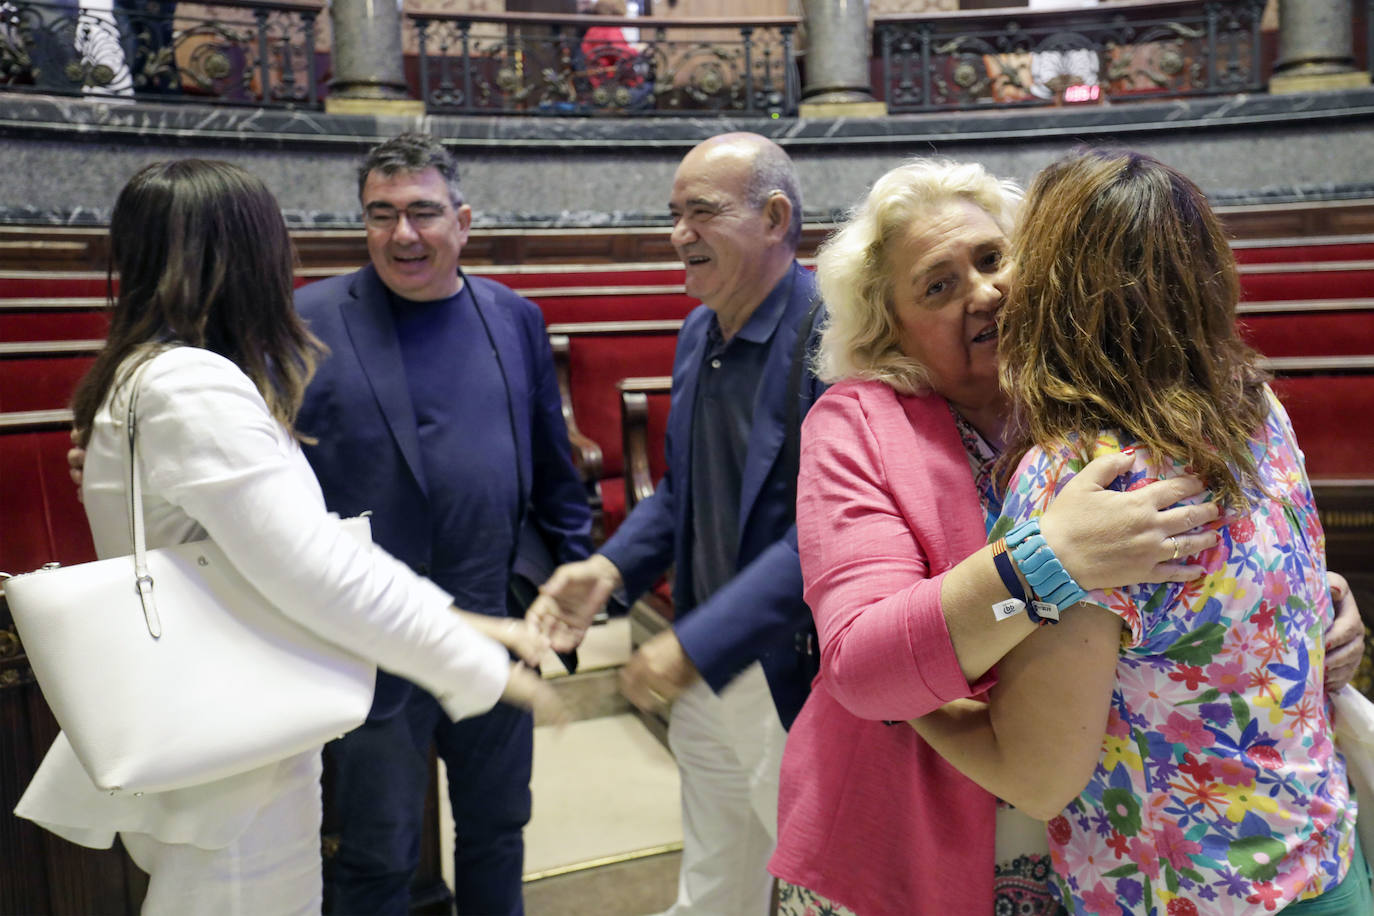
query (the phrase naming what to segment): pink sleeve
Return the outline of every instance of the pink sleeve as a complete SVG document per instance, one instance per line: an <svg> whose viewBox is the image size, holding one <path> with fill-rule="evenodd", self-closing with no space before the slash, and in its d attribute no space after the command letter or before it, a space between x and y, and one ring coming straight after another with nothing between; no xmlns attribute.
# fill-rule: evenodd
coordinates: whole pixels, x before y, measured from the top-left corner
<svg viewBox="0 0 1374 916"><path fill-rule="evenodd" d="M867 719L900 720L921 716L946 703L987 689L990 677L971 687L961 672L946 626L940 600L941 575L932 576L919 536L906 521L908 516L939 526L942 517L928 481L901 480L905 513L892 493L878 440L882 421L875 428L857 398L834 390L812 407L803 429L797 505L798 540L807 601L816 620L822 649L822 674L827 690L854 715ZM898 410L897 422L907 422Z"/></svg>

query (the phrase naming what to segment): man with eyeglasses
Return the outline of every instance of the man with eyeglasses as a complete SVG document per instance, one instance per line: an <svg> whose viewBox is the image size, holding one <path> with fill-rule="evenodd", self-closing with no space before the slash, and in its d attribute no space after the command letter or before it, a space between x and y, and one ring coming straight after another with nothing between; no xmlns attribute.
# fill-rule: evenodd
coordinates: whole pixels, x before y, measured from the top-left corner
<svg viewBox="0 0 1374 916"><path fill-rule="evenodd" d="M498 283L462 273L459 260L471 226L471 208L463 202L453 158L435 138L405 133L371 150L358 172L370 264L357 272L307 285L297 293L297 309L331 350L308 389L296 426L317 441L304 447L331 510L348 517L371 509L374 541L452 594L459 607L500 617L524 612L507 604L508 587L520 544L542 546L557 563L588 555L590 515L581 481L571 461L552 358L539 308ZM459 723L450 722L433 697L418 687L379 671L374 707L366 724L326 748L327 818L340 842L325 864L326 912L342 914L408 914L410 886L418 860L431 745L445 762L455 825L455 899L462 914L522 914L523 827L530 815L531 715L507 706Z"/></svg>

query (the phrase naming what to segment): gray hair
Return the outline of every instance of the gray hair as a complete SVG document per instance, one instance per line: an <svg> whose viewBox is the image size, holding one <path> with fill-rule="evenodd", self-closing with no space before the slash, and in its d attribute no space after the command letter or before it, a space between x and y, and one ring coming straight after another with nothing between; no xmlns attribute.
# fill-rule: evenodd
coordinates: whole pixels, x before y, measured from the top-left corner
<svg viewBox="0 0 1374 916"><path fill-rule="evenodd" d="M440 141L427 134L416 132L405 132L371 149L358 170L358 189L361 196L368 177L374 171L387 178L402 173L417 173L431 167L436 169L447 184L453 206L460 206L464 201L459 185L458 165L454 157Z"/></svg>
<svg viewBox="0 0 1374 916"><path fill-rule="evenodd" d="M773 192L780 192L791 203L791 220L784 240L794 252L800 243L802 224L802 200L799 180L794 163L785 151L773 142L765 142L757 144L752 172L747 189L748 201L751 206L761 210Z"/></svg>
<svg viewBox="0 0 1374 916"><path fill-rule="evenodd" d="M927 383L926 367L902 353L899 344L899 331L892 305L891 259L893 246L904 239L911 226L937 206L955 200L968 200L985 211L1010 239L1023 195L1016 183L995 178L979 164L915 158L887 172L874 183L864 200L850 211L842 227L822 244L817 253L817 284L828 314L814 361L816 376L829 384L850 378L882 381L902 393L913 394Z"/></svg>

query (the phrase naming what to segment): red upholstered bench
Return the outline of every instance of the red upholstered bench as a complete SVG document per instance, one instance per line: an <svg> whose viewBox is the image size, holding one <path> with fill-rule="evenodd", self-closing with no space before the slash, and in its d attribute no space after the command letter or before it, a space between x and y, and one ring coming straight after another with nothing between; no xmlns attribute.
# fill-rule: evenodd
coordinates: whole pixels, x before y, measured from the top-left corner
<svg viewBox="0 0 1374 916"><path fill-rule="evenodd" d="M595 535L598 541L614 532L626 514L625 467L621 443L621 421L617 382L628 377L671 374L680 320L551 324L548 328L564 400L564 414L574 448L574 456L585 478L597 517Z"/></svg>
<svg viewBox="0 0 1374 916"><path fill-rule="evenodd" d="M91 561L95 556L86 517L68 473L65 455L70 446L71 414L66 410L0 413L0 503L0 570L13 574L30 571L52 561L68 564Z"/></svg>
<svg viewBox="0 0 1374 916"><path fill-rule="evenodd" d="M588 264L545 264L512 266L500 265L475 265L464 268L466 272L495 280L528 296L528 290L567 288L594 288L640 286L672 286L681 287L684 281L684 267L678 262L658 263Z"/></svg>
<svg viewBox="0 0 1374 916"><path fill-rule="evenodd" d="M107 291L107 278L105 272L89 271L71 271L67 272L20 270L0 270L0 299L29 298L45 299L66 298L105 298Z"/></svg>
<svg viewBox="0 0 1374 916"><path fill-rule="evenodd" d="M75 387L94 361L96 353L103 347L103 340L73 340L67 341L0 342L0 412L49 410L67 407Z"/></svg>
<svg viewBox="0 0 1374 916"><path fill-rule="evenodd" d="M1274 389L1290 415L1299 445L1305 455L1308 474L1314 480L1374 479L1374 452L1369 447L1369 436L1361 433L1374 415L1374 355L1334 357L1293 357L1266 360L1266 364L1275 374Z"/></svg>
<svg viewBox="0 0 1374 916"><path fill-rule="evenodd" d="M682 320L699 303L686 295L681 285L672 286L548 288L519 290L539 306L548 325L606 322Z"/></svg>
<svg viewBox="0 0 1374 916"><path fill-rule="evenodd" d="M1365 298L1374 295L1374 261L1333 261L1272 264L1246 264L1240 266L1241 302L1288 300Z"/></svg>
<svg viewBox="0 0 1374 916"><path fill-rule="evenodd" d="M1239 323L1245 339L1263 354L1271 357L1328 356L1350 356L1374 353L1374 298L1241 303L1239 307Z"/></svg>
<svg viewBox="0 0 1374 916"><path fill-rule="evenodd" d="M1354 261L1365 260L1374 261L1374 236L1365 235L1302 237L1274 239L1238 239L1231 242L1232 249L1238 263L1243 264L1311 262L1312 261Z"/></svg>
<svg viewBox="0 0 1374 916"><path fill-rule="evenodd" d="M55 299L17 298L0 298L0 342L23 342L102 339L108 333L108 320L104 310L106 302L103 298L72 298Z"/></svg>
<svg viewBox="0 0 1374 916"><path fill-rule="evenodd" d="M1358 595L1361 606L1374 596L1374 567L1369 560L1374 554L1374 450L1369 449L1368 419L1374 415L1374 355L1335 357L1293 357L1266 361L1276 376L1273 387L1289 413L1308 471L1325 534L1328 568L1346 575Z"/></svg>

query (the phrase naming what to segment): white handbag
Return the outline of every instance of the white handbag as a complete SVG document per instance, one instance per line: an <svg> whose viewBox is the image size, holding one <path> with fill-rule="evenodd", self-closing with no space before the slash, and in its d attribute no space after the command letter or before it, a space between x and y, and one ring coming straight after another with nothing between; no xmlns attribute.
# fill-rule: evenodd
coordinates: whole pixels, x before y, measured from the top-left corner
<svg viewBox="0 0 1374 916"><path fill-rule="evenodd" d="M134 555L44 570L10 578L3 589L38 685L81 763L96 786L111 794L150 793L197 785L246 771L323 744L361 724L372 705L375 665L293 623L251 585L210 539L147 551L137 462L135 413L140 372L134 379L128 414L130 516ZM368 520L360 517L343 523L362 541L371 542Z"/></svg>
<svg viewBox="0 0 1374 916"><path fill-rule="evenodd" d="M1334 712L1333 729L1336 745L1346 761L1348 777L1357 797L1359 808L1356 826L1367 862L1374 873L1374 704L1351 685L1347 685L1331 697Z"/></svg>

